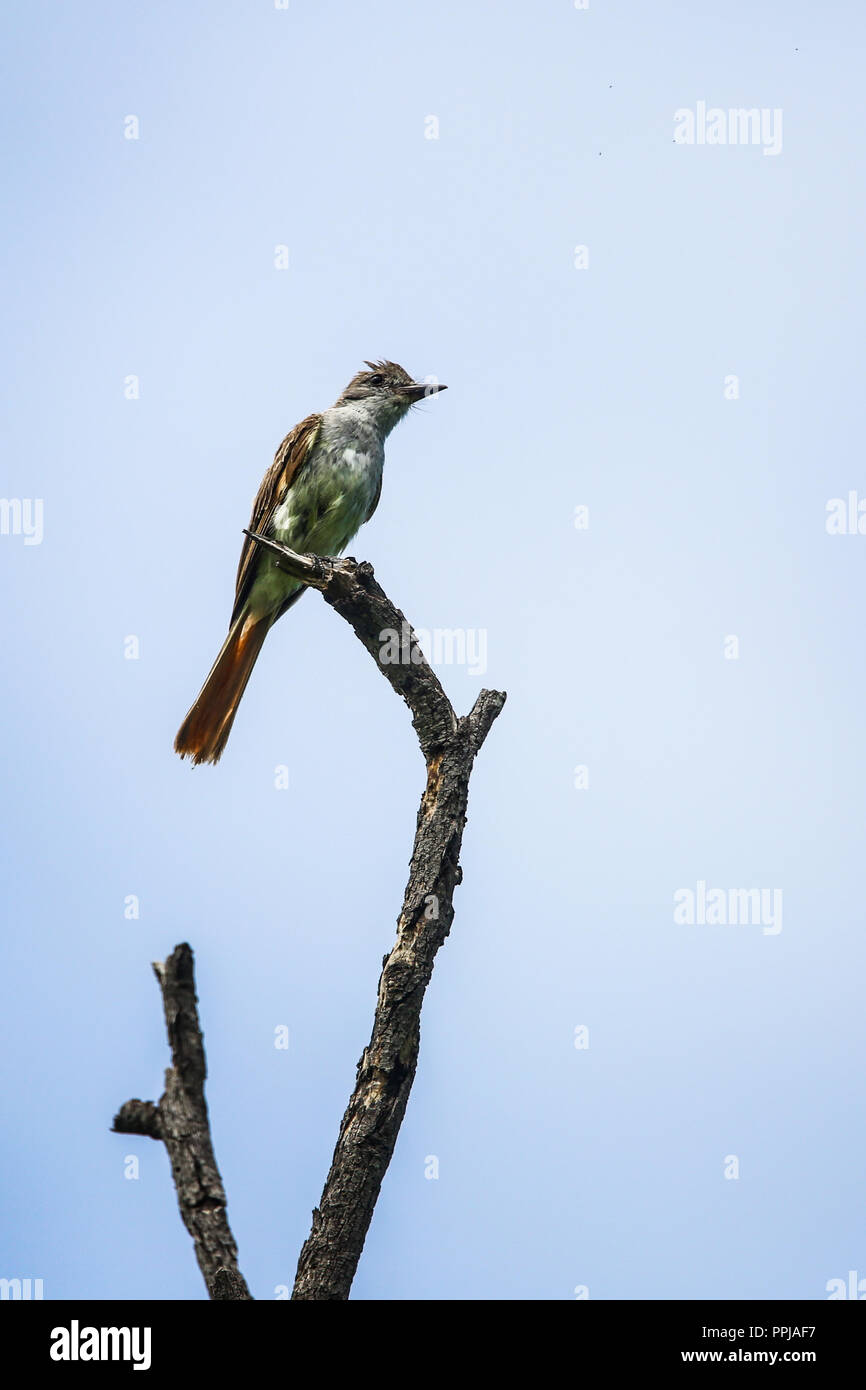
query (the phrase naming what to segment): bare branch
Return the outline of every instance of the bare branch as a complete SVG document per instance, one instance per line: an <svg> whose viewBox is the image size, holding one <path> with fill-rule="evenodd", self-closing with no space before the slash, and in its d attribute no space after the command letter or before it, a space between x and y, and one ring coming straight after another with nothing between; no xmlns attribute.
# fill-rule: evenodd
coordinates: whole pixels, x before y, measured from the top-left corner
<svg viewBox="0 0 866 1390"><path fill-rule="evenodd" d="M301 1251L293 1294L293 1300L347 1300L384 1175L392 1157L416 1070L420 1040L420 1012L436 954L449 933L453 918L453 891L462 878L459 857L465 823L469 780L475 757L505 702L505 693L483 690L469 715L458 720L439 681L420 651L413 631L376 582L371 567L349 558L338 560L299 555L267 537L246 532L279 556L282 568L316 589L350 624L391 685L408 704L427 766L427 782L419 810L409 876L398 924L396 944L383 962L371 1039L358 1064L356 1085L345 1113L320 1204L313 1212L312 1231ZM385 634L398 633L400 659L395 662Z"/></svg>
<svg viewBox="0 0 866 1390"><path fill-rule="evenodd" d="M409 874L394 947L384 959L370 1041L358 1065L355 1087L343 1120L319 1206L314 1210L311 1234L302 1247L292 1298L297 1301L347 1300L385 1172L393 1154L417 1066L420 1038L420 1013L436 954L452 928L454 889L462 880L459 858L465 824L469 780L475 758L505 702L505 693L483 690L469 715L458 718L407 621L381 590L368 563L298 554L265 536L247 530L252 539L277 555L280 567L314 589L348 622L395 691L408 705L428 771L419 811ZM192 950L184 943L163 964L154 966L163 994L173 1066L166 1072L166 1091L159 1103L127 1101L114 1120L114 1130L162 1139L168 1151L182 1218L191 1234L210 1297L216 1301L252 1298L237 1265L237 1249L226 1218L226 1199L212 1147L204 1095L205 1057L195 998Z"/></svg>
<svg viewBox="0 0 866 1390"><path fill-rule="evenodd" d="M183 942L163 963L155 962L153 968L161 989L173 1065L165 1073L165 1091L158 1104L131 1099L116 1114L112 1128L117 1133L146 1135L164 1142L168 1153L181 1216L194 1242L196 1257L211 1298L248 1300L252 1297L237 1266L237 1248L226 1216L226 1197L213 1149L204 1090L206 1063L195 991L193 951Z"/></svg>
<svg viewBox="0 0 866 1390"><path fill-rule="evenodd" d="M322 593L326 601L349 623L388 681L409 707L425 760L455 732L457 718L438 678L424 657L414 632L402 612L393 605L375 579L372 566L349 557L336 560L316 556L300 555L279 543L253 532L243 532L279 556L280 567ZM392 659L395 645L399 648L398 660Z"/></svg>

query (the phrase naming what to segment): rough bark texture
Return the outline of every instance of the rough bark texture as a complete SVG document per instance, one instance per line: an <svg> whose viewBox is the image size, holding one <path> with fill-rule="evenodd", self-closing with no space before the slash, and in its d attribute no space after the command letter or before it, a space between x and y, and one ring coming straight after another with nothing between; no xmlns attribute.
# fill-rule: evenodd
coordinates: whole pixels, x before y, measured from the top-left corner
<svg viewBox="0 0 866 1390"><path fill-rule="evenodd" d="M403 613L393 605L375 579L372 566L348 557L338 560L299 555L269 538L247 531L258 542L280 556L280 564L289 573L320 591L327 602L348 622L385 677L409 707L422 752L427 760L457 728L457 717L436 675L427 662ZM383 632L397 632L403 638L400 662L382 660Z"/></svg>
<svg viewBox="0 0 866 1390"><path fill-rule="evenodd" d="M393 1153L416 1070L420 1041L420 1012L437 951L449 933L453 917L453 890L462 879L459 857L466 812L468 786L473 759L504 700L500 693L485 691L428 763L427 785L420 806L408 881L394 947L383 963L371 1039L359 1062L355 1088L346 1110L319 1207L314 1210L311 1234L302 1248L292 1297L299 1300L340 1300L348 1297L383 1178Z"/></svg>
<svg viewBox="0 0 866 1390"><path fill-rule="evenodd" d="M393 949L384 959L371 1038L358 1065L355 1088L345 1113L320 1204L313 1212L312 1231L301 1251L293 1294L295 1300L347 1300L382 1182L396 1144L418 1061L421 1006L437 952L449 933L453 918L453 893L462 876L459 860L473 760L505 702L504 693L482 690L469 716L458 719L436 676L423 657L408 623L376 583L371 566L346 559L335 561L297 555L275 542L257 535L253 538L280 555L285 569L315 587L350 624L395 690L408 704L427 768L427 779L419 810L409 876ZM383 633L390 630L406 635L400 662L383 659Z"/></svg>
<svg viewBox="0 0 866 1390"><path fill-rule="evenodd" d="M315 589L349 623L390 684L409 707L427 771L396 942L383 964L371 1038L358 1065L355 1087L342 1122L328 1177L300 1256L292 1298L299 1301L347 1300L385 1172L393 1153L417 1065L420 1037L420 1012L437 951L449 933L453 918L453 893L462 876L459 859L466 814L468 786L474 759L505 702L505 693L483 690L469 715L458 718L404 617L379 587L370 564L299 555L271 539L248 531L253 540L275 552L286 571ZM236 1246L226 1218L226 1199L213 1151L204 1094L205 1056L197 1012L191 948L183 943L164 964L154 966L162 990L173 1066L166 1072L166 1091L159 1103L129 1100L114 1119L114 1131L162 1139L168 1151L182 1218L190 1234L212 1300L243 1300L252 1298L237 1265ZM400 647L397 661L385 633L398 633Z"/></svg>
<svg viewBox="0 0 866 1390"><path fill-rule="evenodd" d="M165 1075L165 1091L158 1104L133 1099L125 1103L113 1120L114 1132L147 1136L163 1141L168 1153L181 1216L194 1242L196 1257L211 1298L248 1300L252 1297L237 1266L237 1248L226 1216L226 1197L213 1149L204 1090L206 1067L203 1039L198 1017L192 949L184 942L163 963L155 962L153 968L161 988L172 1061Z"/></svg>

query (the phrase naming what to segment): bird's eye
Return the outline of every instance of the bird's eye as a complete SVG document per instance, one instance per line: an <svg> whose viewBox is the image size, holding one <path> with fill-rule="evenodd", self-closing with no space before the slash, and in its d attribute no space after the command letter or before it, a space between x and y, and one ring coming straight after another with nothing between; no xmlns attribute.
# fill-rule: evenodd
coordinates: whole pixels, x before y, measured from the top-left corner
<svg viewBox="0 0 866 1390"><path fill-rule="evenodd" d="M369 384L373 386L382 386L384 379L381 374L372 374L369 379Z"/></svg>

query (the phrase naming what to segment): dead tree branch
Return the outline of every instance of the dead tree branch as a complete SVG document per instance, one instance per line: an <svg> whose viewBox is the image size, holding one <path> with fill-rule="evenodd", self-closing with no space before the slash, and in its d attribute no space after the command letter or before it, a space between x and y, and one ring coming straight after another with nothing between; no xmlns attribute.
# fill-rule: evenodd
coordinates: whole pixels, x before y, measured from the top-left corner
<svg viewBox="0 0 866 1390"><path fill-rule="evenodd" d="M371 1039L358 1064L355 1087L343 1119L319 1206L313 1210L312 1230L301 1251L292 1299L310 1301L347 1300L380 1189L396 1144L418 1062L421 1008L437 952L450 932L453 916L453 892L463 877L459 862L472 764L505 701L505 693L483 690L469 715L458 718L405 617L382 592L368 563L298 554L267 537L248 531L253 540L277 554L279 566L317 591L348 622L389 683L408 705L427 771L395 946L383 961ZM163 965L154 965L163 995L173 1066L166 1072L166 1091L158 1104L129 1100L114 1119L114 1130L162 1139L168 1150L182 1218L192 1238L211 1299L252 1298L237 1265L237 1249L226 1218L226 1199L212 1147L204 1091L206 1067L195 997L192 950L181 944Z"/></svg>
<svg viewBox="0 0 866 1390"><path fill-rule="evenodd" d="M458 718L402 613L387 599L368 564L300 555L262 535L247 533L279 556L280 567L321 591L326 601L346 619L394 689L406 701L427 767L427 780L419 811L408 880L393 950L384 958L371 1038L358 1064L356 1084L345 1113L319 1206L314 1210L311 1234L302 1248L292 1297L296 1300L347 1300L383 1179L393 1153L415 1073L419 1051L421 1006L437 952L450 932L453 916L453 891L462 878L459 858L466 815L468 786L474 759L505 702L504 693L483 690L469 715ZM397 643L386 641L386 634L397 634Z"/></svg>
<svg viewBox="0 0 866 1390"><path fill-rule="evenodd" d="M168 1153L182 1219L193 1240L196 1257L212 1300L248 1300L252 1297L237 1265L237 1248L226 1216L226 1197L213 1149L204 1091L206 1060L196 1001L193 952L187 943L179 944L165 962L152 964L162 993L172 1064L165 1073L165 1091L158 1104L132 1099L123 1105L113 1120L113 1132L146 1136L163 1141Z"/></svg>

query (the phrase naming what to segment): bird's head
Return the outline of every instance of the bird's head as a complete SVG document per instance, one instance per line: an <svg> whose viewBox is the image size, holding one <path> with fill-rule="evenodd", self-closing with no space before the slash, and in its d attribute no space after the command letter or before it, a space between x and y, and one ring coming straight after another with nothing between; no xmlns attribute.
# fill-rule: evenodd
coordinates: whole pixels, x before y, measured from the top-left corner
<svg viewBox="0 0 866 1390"><path fill-rule="evenodd" d="M417 402L447 388L440 383L415 381L399 364L388 361L375 362L367 361L364 366L369 370L357 372L335 403L337 407L347 405L361 405L388 430Z"/></svg>

